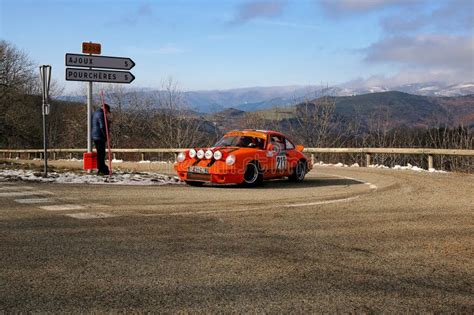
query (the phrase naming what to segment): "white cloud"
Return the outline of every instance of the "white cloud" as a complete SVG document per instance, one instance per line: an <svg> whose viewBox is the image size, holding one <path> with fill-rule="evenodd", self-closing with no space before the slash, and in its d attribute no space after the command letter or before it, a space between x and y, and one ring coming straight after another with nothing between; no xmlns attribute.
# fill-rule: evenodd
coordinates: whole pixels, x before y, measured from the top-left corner
<svg viewBox="0 0 474 315"><path fill-rule="evenodd" d="M426 0L320 0L315 2L318 3L326 13L333 17L340 17L345 15L349 15L361 13L365 13L390 7L398 6L415 5L420 4Z"/></svg>
<svg viewBox="0 0 474 315"><path fill-rule="evenodd" d="M422 30L427 31L445 32L449 31L460 32L466 31L471 32L474 30L474 1L458 0L452 0L444 3L430 12L425 12L418 10L413 10L408 7L384 18L381 22L382 28L389 33L395 33L414 32Z"/></svg>
<svg viewBox="0 0 474 315"><path fill-rule="evenodd" d="M252 1L242 4L238 6L237 11L231 23L234 24L241 24L254 19L261 18L272 18L277 16L281 14L283 10L284 2L280 0L262 0L258 1Z"/></svg>
<svg viewBox="0 0 474 315"><path fill-rule="evenodd" d="M135 26L141 21L145 19L153 18L153 11L152 6L148 3L142 3L137 6L135 10L132 10L123 15L110 20L104 25L109 26L124 25L129 26Z"/></svg>
<svg viewBox="0 0 474 315"><path fill-rule="evenodd" d="M413 66L432 68L436 68L457 70L467 70L472 73L474 69L474 38L470 36L438 35L418 35L413 37L403 36L398 36L388 37L371 45L366 50L365 62L379 62L383 63L390 62Z"/></svg>

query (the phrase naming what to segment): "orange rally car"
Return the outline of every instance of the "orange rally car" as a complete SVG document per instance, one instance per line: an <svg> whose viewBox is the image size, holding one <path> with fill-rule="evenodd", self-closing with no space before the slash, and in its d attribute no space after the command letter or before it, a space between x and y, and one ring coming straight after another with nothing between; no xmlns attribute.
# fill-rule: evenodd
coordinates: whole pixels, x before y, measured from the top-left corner
<svg viewBox="0 0 474 315"><path fill-rule="evenodd" d="M192 149L179 153L174 167L180 179L193 186L200 186L205 183L226 184L242 184L248 186L255 186L259 184L265 179L288 177L291 181L299 182L303 180L306 173L313 167L306 156L302 152L304 146L296 145L285 136L279 132L263 130L245 130L235 130L227 133L211 148L200 148Z"/></svg>

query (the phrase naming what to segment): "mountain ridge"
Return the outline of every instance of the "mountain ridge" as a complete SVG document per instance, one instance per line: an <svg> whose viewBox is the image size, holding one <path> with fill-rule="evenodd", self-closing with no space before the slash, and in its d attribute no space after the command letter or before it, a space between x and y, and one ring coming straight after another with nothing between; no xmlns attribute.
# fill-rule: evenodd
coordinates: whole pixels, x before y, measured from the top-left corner
<svg viewBox="0 0 474 315"><path fill-rule="evenodd" d="M321 86L309 85L296 85L261 87L253 87L219 90L210 90L186 91L182 92L183 99L189 108L195 111L203 113L215 113L231 107L241 110L248 111L255 111L262 110L277 106L286 106L306 100L311 100L324 95L335 96L350 96L393 91L403 92L415 95L429 96L433 96L437 97L446 96L450 97L474 94L474 83L446 84L435 82L428 83L415 83L402 85L390 88L381 86L364 87L353 88L342 86L338 86L322 88ZM59 99L85 102L85 96L64 96ZM157 90L142 90L144 96L157 93Z"/></svg>

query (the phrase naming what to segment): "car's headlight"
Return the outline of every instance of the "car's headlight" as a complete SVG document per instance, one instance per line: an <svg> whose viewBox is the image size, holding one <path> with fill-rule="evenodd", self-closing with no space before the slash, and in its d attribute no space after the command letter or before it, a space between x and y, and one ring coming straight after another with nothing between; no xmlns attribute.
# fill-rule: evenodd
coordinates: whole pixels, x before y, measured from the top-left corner
<svg viewBox="0 0 474 315"><path fill-rule="evenodd" d="M186 157L185 153L181 152L180 152L177 157L177 161L179 162L183 162L184 161Z"/></svg>
<svg viewBox="0 0 474 315"><path fill-rule="evenodd" d="M201 159L203 158L205 154L203 150L201 149L197 151L197 158Z"/></svg>
<svg viewBox="0 0 474 315"><path fill-rule="evenodd" d="M223 155L222 156L222 152L219 151L215 151L214 154L214 156L213 154L215 160L219 160L221 159Z"/></svg>
<svg viewBox="0 0 474 315"><path fill-rule="evenodd" d="M189 157L191 158L195 158L196 156L196 150L194 149L190 149L189 153Z"/></svg>
<svg viewBox="0 0 474 315"><path fill-rule="evenodd" d="M233 165L235 163L236 159L234 155L229 155L226 159L226 164L229 165Z"/></svg>
<svg viewBox="0 0 474 315"><path fill-rule="evenodd" d="M211 150L207 150L205 153L205 158L207 159L211 159L213 156L213 152Z"/></svg>

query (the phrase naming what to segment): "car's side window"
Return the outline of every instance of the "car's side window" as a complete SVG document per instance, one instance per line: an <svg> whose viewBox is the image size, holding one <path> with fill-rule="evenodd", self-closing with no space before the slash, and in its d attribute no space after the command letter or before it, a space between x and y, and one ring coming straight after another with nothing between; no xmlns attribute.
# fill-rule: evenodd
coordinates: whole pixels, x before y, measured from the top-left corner
<svg viewBox="0 0 474 315"><path fill-rule="evenodd" d="M295 147L289 140L285 138L286 149L289 150L294 149Z"/></svg>
<svg viewBox="0 0 474 315"><path fill-rule="evenodd" d="M281 152L281 151L285 150L285 144L284 140L281 136L277 135L271 135L270 141L271 139L271 145L272 143L274 147L277 152Z"/></svg>

